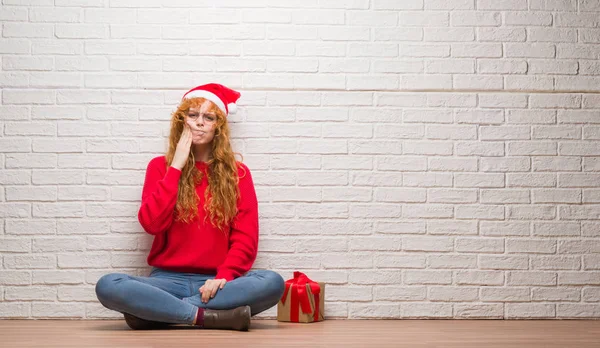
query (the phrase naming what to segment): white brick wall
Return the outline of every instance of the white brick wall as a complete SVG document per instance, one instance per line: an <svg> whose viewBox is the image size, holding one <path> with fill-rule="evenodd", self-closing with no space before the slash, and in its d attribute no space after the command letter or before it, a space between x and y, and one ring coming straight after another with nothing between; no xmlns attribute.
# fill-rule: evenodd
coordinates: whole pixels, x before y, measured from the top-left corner
<svg viewBox="0 0 600 348"><path fill-rule="evenodd" d="M314 0L292 1L256 0L154 0L3 0L0 12L0 149L0 318L119 318L95 299L94 284L106 272L146 275L145 257L152 241L135 220L147 161L164 152L169 115L186 89L213 80L241 90L240 113L231 117L234 145L252 169L260 202L261 235L260 254L254 267L274 269L288 279L293 270L304 270L311 278L326 282L326 316L333 318L600 318L600 0ZM273 317L274 308L262 316Z"/></svg>

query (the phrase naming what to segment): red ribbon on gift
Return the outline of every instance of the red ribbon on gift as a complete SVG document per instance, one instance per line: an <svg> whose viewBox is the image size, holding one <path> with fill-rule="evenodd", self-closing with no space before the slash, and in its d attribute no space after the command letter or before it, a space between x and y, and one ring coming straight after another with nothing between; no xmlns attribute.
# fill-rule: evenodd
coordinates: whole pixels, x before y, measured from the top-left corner
<svg viewBox="0 0 600 348"><path fill-rule="evenodd" d="M299 322L299 307L301 308L303 313L311 313L312 311L310 304L310 300L306 285L309 284L311 292L314 296L315 309L314 312L314 321L318 321L319 317L320 307L319 301L320 297L320 285L310 279L302 272L294 271L294 278L286 281L285 284L285 290L281 300L284 304L288 293L291 289L291 300L290 308L291 306L290 321L295 322Z"/></svg>

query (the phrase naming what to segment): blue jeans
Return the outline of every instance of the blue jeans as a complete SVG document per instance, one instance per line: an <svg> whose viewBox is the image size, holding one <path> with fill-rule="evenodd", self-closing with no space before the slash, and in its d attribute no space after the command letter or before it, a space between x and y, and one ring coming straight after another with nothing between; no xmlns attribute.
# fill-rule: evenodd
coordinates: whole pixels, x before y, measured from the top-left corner
<svg viewBox="0 0 600 348"><path fill-rule="evenodd" d="M251 271L244 275L226 283L223 289L218 290L215 297L202 304L199 289L207 279L213 279L214 275L186 273L180 273L161 269L154 267L149 277L133 276L121 273L112 273L102 276L96 284L96 294L100 302L107 308L148 320L167 323L182 324L193 324L198 308L213 309L230 309L245 305L250 305L252 316L272 307L280 300L284 290L284 280L278 273L266 270Z"/></svg>

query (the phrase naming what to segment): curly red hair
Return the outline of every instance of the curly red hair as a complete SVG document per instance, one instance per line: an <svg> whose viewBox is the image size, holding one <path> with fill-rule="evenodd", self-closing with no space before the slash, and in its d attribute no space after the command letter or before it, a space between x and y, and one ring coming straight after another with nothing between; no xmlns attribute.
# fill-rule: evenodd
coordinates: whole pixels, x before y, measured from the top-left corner
<svg viewBox="0 0 600 348"><path fill-rule="evenodd" d="M205 203L204 208L207 213L206 217L212 225L222 230L231 223L237 212L237 201L240 196L238 184L239 179L237 162L230 141L230 131L225 114L213 103L210 110L217 115L215 127L215 136L212 142L212 157L208 162L208 188L205 192ZM176 207L176 220L191 223L198 215L199 198L194 187L203 179L203 174L195 165L193 151L192 150L185 165L182 169L182 174L180 179ZM189 109L193 107L198 107L205 102L205 98L184 99L172 114L169 139L169 147L166 154L167 167L171 165L177 145L182 133Z"/></svg>

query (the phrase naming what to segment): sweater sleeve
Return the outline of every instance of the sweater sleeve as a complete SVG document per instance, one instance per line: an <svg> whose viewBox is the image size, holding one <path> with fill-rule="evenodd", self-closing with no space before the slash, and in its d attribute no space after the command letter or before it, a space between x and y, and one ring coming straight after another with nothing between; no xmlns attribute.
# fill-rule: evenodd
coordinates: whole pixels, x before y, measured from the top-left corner
<svg viewBox="0 0 600 348"><path fill-rule="evenodd" d="M142 199L140 208L138 214L138 219L141 225L147 233L154 235L164 232L170 227L173 221L174 210L177 200L179 179L181 175L181 171L173 167L169 167L165 172L165 162L164 157L157 157L150 161L147 167L144 185L142 192Z"/></svg>
<svg viewBox="0 0 600 348"><path fill-rule="evenodd" d="M224 263L217 268L216 280L222 278L230 281L242 275L250 269L256 258L257 254L259 233L258 210L258 203L252 178L249 170L245 165L241 164L240 183L239 181L240 193L240 197L238 201L238 212L232 222L229 237L229 250L225 259Z"/></svg>

